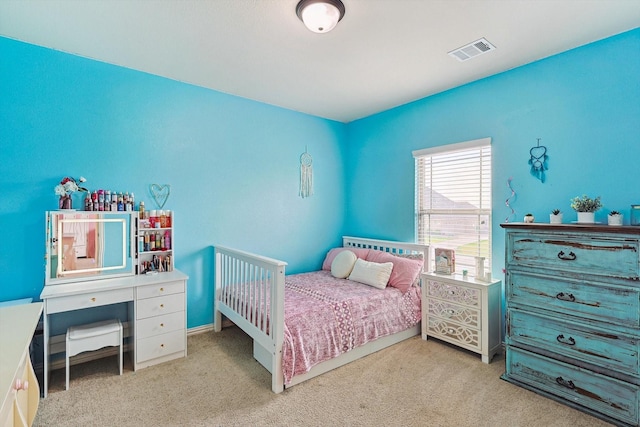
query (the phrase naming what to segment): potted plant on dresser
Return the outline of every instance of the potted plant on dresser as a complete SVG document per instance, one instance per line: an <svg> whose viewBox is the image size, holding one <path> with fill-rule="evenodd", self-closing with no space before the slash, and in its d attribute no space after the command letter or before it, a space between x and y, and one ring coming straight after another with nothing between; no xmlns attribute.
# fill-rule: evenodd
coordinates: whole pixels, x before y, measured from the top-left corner
<svg viewBox="0 0 640 427"><path fill-rule="evenodd" d="M602 206L600 195L594 198L584 195L581 197L578 196L571 199L571 208L575 210L577 213L578 218L577 223L595 223L595 212L600 209Z"/></svg>
<svg viewBox="0 0 640 427"><path fill-rule="evenodd" d="M553 224L560 224L562 223L563 215L560 209L553 209L550 214L550 223Z"/></svg>
<svg viewBox="0 0 640 427"><path fill-rule="evenodd" d="M608 214L608 225L622 225L623 220L623 216L619 211L613 210Z"/></svg>

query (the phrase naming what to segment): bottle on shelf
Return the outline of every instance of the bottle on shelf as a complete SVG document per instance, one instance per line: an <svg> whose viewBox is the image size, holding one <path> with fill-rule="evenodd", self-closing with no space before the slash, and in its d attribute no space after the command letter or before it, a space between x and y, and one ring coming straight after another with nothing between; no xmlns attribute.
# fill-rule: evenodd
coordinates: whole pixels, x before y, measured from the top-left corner
<svg viewBox="0 0 640 427"><path fill-rule="evenodd" d="M139 206L139 218L142 220L146 219L145 218L145 208L144 201L140 201Z"/></svg>

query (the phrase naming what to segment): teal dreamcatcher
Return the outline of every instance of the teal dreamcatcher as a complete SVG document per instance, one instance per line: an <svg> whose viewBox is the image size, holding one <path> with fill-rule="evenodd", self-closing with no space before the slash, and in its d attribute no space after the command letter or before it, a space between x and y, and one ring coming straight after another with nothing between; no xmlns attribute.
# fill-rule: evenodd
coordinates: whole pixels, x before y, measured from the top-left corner
<svg viewBox="0 0 640 427"><path fill-rule="evenodd" d="M537 138L537 146L532 147L530 150L530 158L528 162L530 166L530 171L531 175L538 179L544 184L546 178L545 171L548 170L548 161L549 157L547 154L547 147L540 145L540 138Z"/></svg>

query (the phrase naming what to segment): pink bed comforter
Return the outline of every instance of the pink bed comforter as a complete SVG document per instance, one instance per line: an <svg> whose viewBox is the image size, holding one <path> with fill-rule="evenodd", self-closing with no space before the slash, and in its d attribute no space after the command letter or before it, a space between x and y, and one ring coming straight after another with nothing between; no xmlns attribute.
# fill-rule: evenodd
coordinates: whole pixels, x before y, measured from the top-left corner
<svg viewBox="0 0 640 427"><path fill-rule="evenodd" d="M414 286L404 294L392 286L382 290L352 281L334 278L329 271L317 271L313 272L286 276L285 293L285 315L283 357L284 384L289 384L294 376L307 372L318 363L328 360L378 338L408 329L418 323L421 319L420 289Z"/></svg>

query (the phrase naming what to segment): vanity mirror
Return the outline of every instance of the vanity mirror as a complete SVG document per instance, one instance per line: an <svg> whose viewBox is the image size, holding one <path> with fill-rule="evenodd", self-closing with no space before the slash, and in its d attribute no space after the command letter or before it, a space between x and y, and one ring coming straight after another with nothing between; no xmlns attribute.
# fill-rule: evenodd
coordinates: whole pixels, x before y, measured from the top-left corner
<svg viewBox="0 0 640 427"><path fill-rule="evenodd" d="M52 211L47 213L46 223L46 260L45 285L50 285L80 281L84 281L135 275L135 225L137 212L84 212Z"/></svg>

